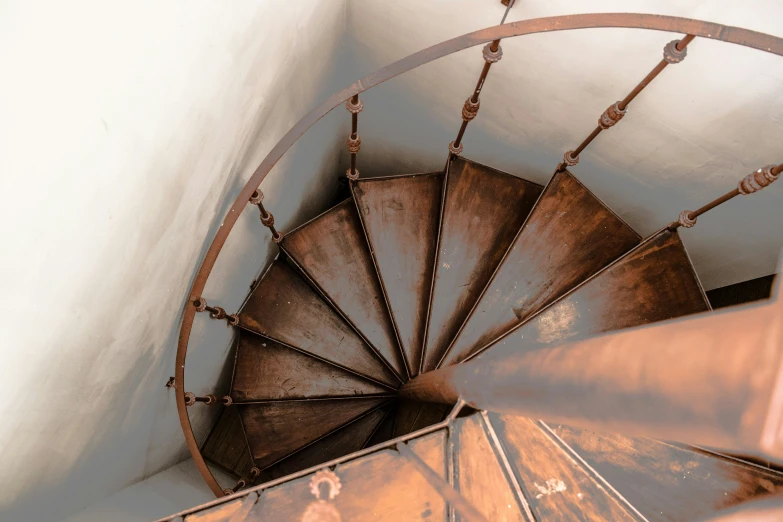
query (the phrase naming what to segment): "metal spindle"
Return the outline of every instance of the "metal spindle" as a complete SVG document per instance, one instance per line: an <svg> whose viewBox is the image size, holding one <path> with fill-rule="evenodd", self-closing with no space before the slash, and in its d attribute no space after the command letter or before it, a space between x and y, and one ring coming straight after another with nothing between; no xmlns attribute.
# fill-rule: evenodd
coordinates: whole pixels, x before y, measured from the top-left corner
<svg viewBox="0 0 783 522"><path fill-rule="evenodd" d="M221 307L213 307L208 305L206 299L202 297L198 297L193 299L192 298L192 303L196 308L197 312L202 312L207 311L212 319L222 320L225 319L229 325L234 326L239 325L239 319L237 314L229 314Z"/></svg>
<svg viewBox="0 0 783 522"><path fill-rule="evenodd" d="M459 155L462 151L464 147L462 142L468 123L473 120L476 116L480 106L479 96L492 64L498 62L502 57L502 49L500 46L500 38L486 45L482 51L485 62L473 93L464 103L462 111L462 117L463 121L458 132L456 139L449 144L448 148L452 155ZM506 3L507 7L499 25L503 25L510 9L515 2L512 0Z"/></svg>
<svg viewBox="0 0 783 522"><path fill-rule="evenodd" d="M223 491L225 495L230 495L236 493L240 489L245 487L249 484L252 485L256 478L260 475L261 471L259 468L254 466L250 469L249 476L247 479L243 477L239 479L239 480L233 488L227 488Z"/></svg>
<svg viewBox="0 0 783 522"><path fill-rule="evenodd" d="M753 172L743 178L735 189L714 200L695 211L685 210L681 213L677 221L670 224L668 228L673 231L680 227L690 228L694 226L699 216L739 195L748 195L756 192L768 186L779 178L783 168L783 164L776 165L768 165Z"/></svg>
<svg viewBox="0 0 783 522"><path fill-rule="evenodd" d="M611 105L601 116L598 121L598 125L590 134L576 149L568 151L564 154L563 161L558 166L557 171L559 172L578 163L580 153L603 131L613 126L620 121L627 112L627 108L631 101L648 85L670 64L680 63L687 56L687 46L696 36L689 34L680 40L673 40L664 46L663 58L625 98Z"/></svg>
<svg viewBox="0 0 783 522"><path fill-rule="evenodd" d="M191 392L187 392L184 394L185 398L185 402L186 406L190 406L198 402L203 403L206 405L214 405L219 403L225 406L229 406L233 404L233 399L227 395L220 398L217 397L213 394L208 394L204 396L197 396Z"/></svg>
<svg viewBox="0 0 783 522"><path fill-rule="evenodd" d="M360 174L356 166L356 157L361 145L361 140L358 134L358 113L362 111L363 107L363 103L359 100L358 93L346 102L346 109L352 114L352 130L347 140L347 144L350 155L350 168L346 172L347 179L354 181L358 179Z"/></svg>
<svg viewBox="0 0 783 522"><path fill-rule="evenodd" d="M264 194L260 189L256 189L249 200L250 204L257 205L260 211L260 219L263 225L269 228L273 236L272 238L275 243L279 243L283 240L283 236L274 228L274 216L266 210L263 204Z"/></svg>

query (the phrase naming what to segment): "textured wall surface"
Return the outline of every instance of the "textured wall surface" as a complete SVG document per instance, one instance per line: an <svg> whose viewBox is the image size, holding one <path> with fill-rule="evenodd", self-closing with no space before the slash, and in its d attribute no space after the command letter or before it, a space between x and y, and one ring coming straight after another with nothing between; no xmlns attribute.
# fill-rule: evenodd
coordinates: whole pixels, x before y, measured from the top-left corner
<svg viewBox="0 0 783 522"><path fill-rule="evenodd" d="M693 209L734 188L741 177L761 166L783 161L783 58L719 42L698 39L690 45L685 62L668 68L632 103L626 116L617 126L601 134L582 155L572 172L642 234L649 234L675 219L682 209ZM615 29L592 29L523 36L503 42L503 59L493 66L481 95L481 107L464 140L464 156L541 183L547 182L564 152L577 146L595 127L603 110L624 96L660 61L664 44L679 36L655 31ZM483 64L479 46L422 67L374 89L364 97L365 109L360 120L362 174L390 174L437 169L445 162L448 144L457 135L463 102L471 93ZM349 36L354 39L356 75L360 76L437 42L499 23L504 9L499 1L435 0L427 2L366 0L349 2ZM780 182L761 193L737 199L701 218L696 228L682 232L691 257L707 289L773 273L783 240L783 189ZM783 3L773 0L755 0L747 2L616 0L599 0L589 3L560 0L545 2L518 0L509 15L508 21L582 12L640 12L697 18L783 36L778 22L783 16Z"/></svg>
<svg viewBox="0 0 783 522"><path fill-rule="evenodd" d="M345 20L344 3L237 1L229 4L199 0L124 3L78 0L74 2L14 1L0 7L1 86L0 211L4 225L0 261L0 345L0 382L4 392L0 412L0 520L57 520L187 457L173 394L163 386L173 371L180 314L195 269L228 206L267 151L312 106L338 86L329 84ZM334 131L348 120L343 113L319 123L265 180L266 203L283 231L322 210L336 188L334 166L342 141ZM210 302L235 311L253 278L276 251L254 208L249 207L237 224L205 293ZM187 389L199 393L224 391L218 382L228 366L231 332L225 325L199 316L193 332L187 367ZM205 436L210 420L207 407L190 410L197 433Z"/></svg>

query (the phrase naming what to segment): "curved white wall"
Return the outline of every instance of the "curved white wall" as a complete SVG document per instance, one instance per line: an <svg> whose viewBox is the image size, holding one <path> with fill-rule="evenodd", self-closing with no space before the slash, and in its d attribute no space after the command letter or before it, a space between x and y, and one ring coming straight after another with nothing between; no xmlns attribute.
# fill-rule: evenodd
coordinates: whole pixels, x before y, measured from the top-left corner
<svg viewBox="0 0 783 522"><path fill-rule="evenodd" d="M187 457L172 394L163 387L173 368L180 313L197 264L226 209L220 201L233 198L263 156L301 115L336 88L330 77L345 22L344 3L178 0L166 2L146 0L122 3L84 0L70 2L19 0L0 5L1 132L0 219L3 223L0 263L0 387L0 520L57 520ZM263 184L268 205L283 230L322 209L337 187L334 167L343 141L334 130L350 121L343 113L321 122ZM241 217L204 295L230 311L238 308L251 280L276 250L253 208ZM223 325L198 317L188 364L188 389L197 392L217 391L215 384L226 361L231 331ZM210 417L193 408L197 432L205 435Z"/></svg>

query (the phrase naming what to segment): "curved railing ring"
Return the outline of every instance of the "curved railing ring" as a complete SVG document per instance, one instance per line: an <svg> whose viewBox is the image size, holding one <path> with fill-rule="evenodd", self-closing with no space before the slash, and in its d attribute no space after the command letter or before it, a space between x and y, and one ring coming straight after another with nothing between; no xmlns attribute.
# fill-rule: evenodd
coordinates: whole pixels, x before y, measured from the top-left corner
<svg viewBox="0 0 783 522"><path fill-rule="evenodd" d="M184 370L188 343L196 310L192 302L200 297L219 254L232 228L254 192L284 153L317 121L350 98L407 71L458 51L500 39L538 33L589 28L630 28L682 33L744 46L783 56L783 39L755 31L685 18L635 13L605 13L561 16L524 20L483 29L448 40L417 52L372 73L331 96L302 117L281 139L266 156L245 185L226 215L201 264L190 290L188 302L185 307L178 342L175 373L177 410L188 448L200 472L217 497L225 494L205 463L192 430L185 402Z"/></svg>

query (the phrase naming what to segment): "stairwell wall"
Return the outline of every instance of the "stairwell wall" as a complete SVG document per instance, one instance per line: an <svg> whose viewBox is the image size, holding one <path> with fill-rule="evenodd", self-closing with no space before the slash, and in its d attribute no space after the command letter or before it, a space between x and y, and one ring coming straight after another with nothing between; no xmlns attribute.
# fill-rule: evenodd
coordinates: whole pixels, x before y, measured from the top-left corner
<svg viewBox="0 0 783 522"><path fill-rule="evenodd" d="M0 332L0 381L4 398L0 407L0 520L60 520L89 504L189 457L178 420L173 392L163 387L173 370L181 312L196 269L232 200L265 154L306 111L349 80L337 75L345 17L345 2L210 2L203 0L122 3L87 0L67 1L6 1L0 9L1 84L0 215L4 224L0 265ZM324 209L336 188L336 162L350 118L338 113L317 124L261 185L279 230L286 231ZM253 207L244 212L217 263L205 294L210 303L236 311L253 279L277 251ZM225 393L231 369L232 330L201 315L197 318L189 348L186 388L197 393ZM193 407L191 413L196 434L205 437L212 417L208 407Z"/></svg>
<svg viewBox="0 0 783 522"><path fill-rule="evenodd" d="M700 38L690 44L685 62L667 68L630 106L628 114L617 126L601 134L582 154L580 163L571 171L640 233L647 235L676 219L682 209L694 209L734 188L742 177L761 166L781 161L780 142L783 136L783 57ZM542 184L547 182L566 150L573 149L594 129L603 110L629 92L661 59L664 44L679 36L650 30L592 29L517 37L503 42L503 59L492 67L482 93L478 117L469 124L464 141L464 156ZM357 162L363 176L438 170L445 164L448 143L457 136L463 103L471 93L484 63L478 46L429 64L378 87L363 96L365 107L358 124L363 146ZM432 44L499 23L505 8L499 1L452 0L414 1L351 0L348 4L348 34L357 78ZM681 232L698 273L707 290L773 273L783 240L783 186L776 184L760 193L736 199L700 218L697 227ZM516 0L507 21L589 12L634 12L682 16L738 26L780 36L783 4L774 0L754 0L749 2L602 0L592 2Z"/></svg>

